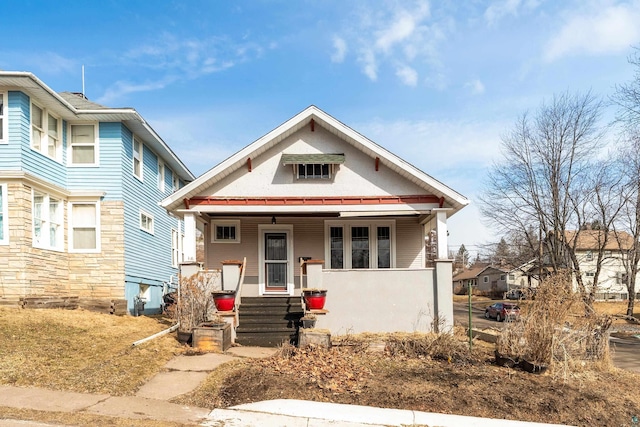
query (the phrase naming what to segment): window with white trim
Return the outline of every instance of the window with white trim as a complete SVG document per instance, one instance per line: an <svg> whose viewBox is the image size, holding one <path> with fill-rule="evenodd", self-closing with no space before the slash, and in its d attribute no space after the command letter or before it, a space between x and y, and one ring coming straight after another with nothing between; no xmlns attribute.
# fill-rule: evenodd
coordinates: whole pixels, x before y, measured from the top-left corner
<svg viewBox="0 0 640 427"><path fill-rule="evenodd" d="M179 177L175 171L172 171L172 192L174 192L178 190L179 188Z"/></svg>
<svg viewBox="0 0 640 427"><path fill-rule="evenodd" d="M240 220L217 220L213 222L212 221L211 232L212 233L211 240L212 243L240 243Z"/></svg>
<svg viewBox="0 0 640 427"><path fill-rule="evenodd" d="M489 277L487 276L483 276L483 283L488 283L489 281Z"/></svg>
<svg viewBox="0 0 640 427"><path fill-rule="evenodd" d="M133 166L133 173L138 179L143 180L143 156L144 146L141 140L139 140L134 134L132 143L133 145L133 152L132 156Z"/></svg>
<svg viewBox="0 0 640 427"><path fill-rule="evenodd" d="M177 268L183 260L183 244L184 234L180 232L176 229L171 228L171 239L172 261L172 266Z"/></svg>
<svg viewBox="0 0 640 427"><path fill-rule="evenodd" d="M588 261L592 261L593 259L593 253L592 251L588 251L586 254L586 260Z"/></svg>
<svg viewBox="0 0 640 427"><path fill-rule="evenodd" d="M46 110L33 103L31 105L31 148L36 151L53 159L59 161L62 159L61 120Z"/></svg>
<svg viewBox="0 0 640 427"><path fill-rule="evenodd" d="M35 191L33 193L32 219L33 225L32 243L34 247L58 250L63 250L62 226L63 214L63 206L60 200L48 194Z"/></svg>
<svg viewBox="0 0 640 427"><path fill-rule="evenodd" d="M329 261L328 265L330 269L374 269L393 268L395 264L395 221L387 221L366 222L362 221L351 222L325 221L325 232L326 240L325 244L326 256Z"/></svg>
<svg viewBox="0 0 640 427"><path fill-rule="evenodd" d="M7 92L0 92L0 143L7 143L8 141L7 126L8 128L7 109L8 101Z"/></svg>
<svg viewBox="0 0 640 427"><path fill-rule="evenodd" d="M70 127L70 143L69 164L72 165L89 166L98 165L96 131L96 126L93 124L72 124Z"/></svg>
<svg viewBox="0 0 640 427"><path fill-rule="evenodd" d="M69 203L69 244L70 252L100 252L100 231L99 202L95 202L73 202Z"/></svg>
<svg viewBox="0 0 640 427"><path fill-rule="evenodd" d="M165 190L165 165L163 161L159 159L158 160L158 177L157 175L158 183L157 181L159 191L162 192L166 191Z"/></svg>
<svg viewBox="0 0 640 427"><path fill-rule="evenodd" d="M147 232L147 233L154 234L154 219L153 215L143 211L140 211L140 229Z"/></svg>
<svg viewBox="0 0 640 427"><path fill-rule="evenodd" d="M1 183L0 186L0 245L9 244L8 225L8 205L7 184Z"/></svg>

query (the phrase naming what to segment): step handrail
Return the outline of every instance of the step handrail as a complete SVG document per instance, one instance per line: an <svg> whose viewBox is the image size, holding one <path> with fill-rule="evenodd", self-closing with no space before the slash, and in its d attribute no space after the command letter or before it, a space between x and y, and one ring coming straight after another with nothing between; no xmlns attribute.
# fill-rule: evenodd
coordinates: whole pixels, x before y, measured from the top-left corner
<svg viewBox="0 0 640 427"><path fill-rule="evenodd" d="M235 301L234 306L236 314L236 324L240 325L239 324L239 318L238 314L239 308L241 304L241 300L242 288L245 276L246 269L246 265L247 257L243 257L243 262L240 268L241 268L239 280L236 288Z"/></svg>

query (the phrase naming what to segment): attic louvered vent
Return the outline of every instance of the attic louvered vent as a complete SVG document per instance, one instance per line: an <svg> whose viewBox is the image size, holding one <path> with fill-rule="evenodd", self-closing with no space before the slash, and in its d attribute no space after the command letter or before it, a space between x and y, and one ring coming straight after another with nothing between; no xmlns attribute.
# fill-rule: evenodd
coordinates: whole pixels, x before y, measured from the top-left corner
<svg viewBox="0 0 640 427"><path fill-rule="evenodd" d="M343 164L345 160L344 154L282 154L282 161L283 165L292 165L294 174L296 178L301 180L306 179L331 179L336 170L335 165Z"/></svg>

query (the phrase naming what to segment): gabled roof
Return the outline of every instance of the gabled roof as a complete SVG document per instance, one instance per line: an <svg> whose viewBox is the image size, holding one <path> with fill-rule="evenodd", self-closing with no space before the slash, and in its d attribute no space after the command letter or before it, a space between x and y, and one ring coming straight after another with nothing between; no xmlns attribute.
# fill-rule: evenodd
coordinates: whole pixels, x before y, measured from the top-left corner
<svg viewBox="0 0 640 427"><path fill-rule="evenodd" d="M69 92L56 93L33 74L29 72L7 71L0 71L0 87L4 87L25 92L43 107L50 110L65 120L70 122L84 120L103 122L122 122L133 132L137 135L155 152L162 157L166 164L184 180L190 181L196 178L170 148L135 109L127 107L123 108L111 108L89 101L81 94Z"/></svg>
<svg viewBox="0 0 640 427"><path fill-rule="evenodd" d="M605 237L605 231L601 230L590 230L570 231L565 232L568 244L572 245L577 237L576 245L575 246L576 250L598 250ZM633 242L633 237L625 231L610 231L608 234L608 240L604 249L608 250L631 249Z"/></svg>
<svg viewBox="0 0 640 427"><path fill-rule="evenodd" d="M477 278L480 273L488 267L486 266L481 266L477 267L473 267L467 270L465 270L461 272L454 276L453 277L453 281L466 280L470 279Z"/></svg>
<svg viewBox="0 0 640 427"><path fill-rule="evenodd" d="M320 126L373 158L378 157L382 164L436 196L443 199L444 205L453 209L452 214L461 209L470 202L467 198L365 137L315 106L311 105L295 116L217 165L161 202L161 205L170 211L177 209L183 205L183 200L196 196L225 177L246 164L247 158L255 158L297 131L306 126L313 120L314 126Z"/></svg>

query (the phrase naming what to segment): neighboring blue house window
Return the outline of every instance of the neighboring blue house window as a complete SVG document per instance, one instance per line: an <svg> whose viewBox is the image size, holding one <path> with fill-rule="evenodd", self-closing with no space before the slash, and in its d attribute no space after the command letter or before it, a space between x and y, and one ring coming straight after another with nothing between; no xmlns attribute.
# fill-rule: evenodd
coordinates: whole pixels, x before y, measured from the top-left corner
<svg viewBox="0 0 640 427"><path fill-rule="evenodd" d="M0 244L8 244L9 237L8 234L8 205L7 188L7 184L0 184Z"/></svg>
<svg viewBox="0 0 640 427"><path fill-rule="evenodd" d="M71 125L70 128L70 165L89 166L98 165L97 152L97 144L95 136L96 132L95 125L91 124L92 125Z"/></svg>
<svg viewBox="0 0 640 427"><path fill-rule="evenodd" d="M141 229L151 234L154 234L154 219L152 215L147 213L143 211L140 211L140 229Z"/></svg>
<svg viewBox="0 0 640 427"><path fill-rule="evenodd" d="M158 163L158 187L159 191L164 193L165 189L165 164L159 158Z"/></svg>
<svg viewBox="0 0 640 427"><path fill-rule="evenodd" d="M171 229L172 241L171 239L172 245L172 267L177 268L183 260L183 244L184 234L179 232L177 229Z"/></svg>
<svg viewBox="0 0 640 427"><path fill-rule="evenodd" d="M7 143L8 136L7 133L7 116L6 112L7 96L6 92L0 92L0 143Z"/></svg>
<svg viewBox="0 0 640 427"><path fill-rule="evenodd" d="M174 171L172 171L172 191L174 192L178 190L180 186L179 185L179 178L176 172Z"/></svg>
<svg viewBox="0 0 640 427"><path fill-rule="evenodd" d="M69 217L69 248L70 252L100 252L100 231L99 226L100 222L99 211L99 202L73 202L69 204L70 219Z"/></svg>
<svg viewBox="0 0 640 427"><path fill-rule="evenodd" d="M143 157L143 143L134 136L133 139L133 174L142 181L143 177L143 165L142 161Z"/></svg>
<svg viewBox="0 0 640 427"><path fill-rule="evenodd" d="M61 127L61 120L42 108L32 103L31 106L31 148L57 161L61 161L62 156Z"/></svg>
<svg viewBox="0 0 640 427"><path fill-rule="evenodd" d="M33 196L33 246L41 248L59 250L63 249L62 229L63 207L62 202L58 199L51 196L51 195L34 191Z"/></svg>

